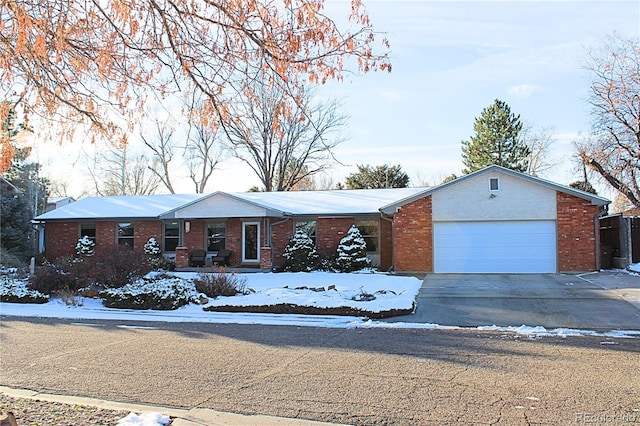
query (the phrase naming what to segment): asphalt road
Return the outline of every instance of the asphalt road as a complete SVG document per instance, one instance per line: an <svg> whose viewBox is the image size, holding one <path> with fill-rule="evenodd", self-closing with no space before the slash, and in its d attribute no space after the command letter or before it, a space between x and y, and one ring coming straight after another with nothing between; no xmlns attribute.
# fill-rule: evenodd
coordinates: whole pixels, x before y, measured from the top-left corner
<svg viewBox="0 0 640 426"><path fill-rule="evenodd" d="M350 329L249 325L98 322L14 318L1 318L0 385L119 401L188 408L199 407L248 414L263 414L362 425L388 424L401 425L488 424L520 425L599 424L608 423L629 424L640 423L640 339L585 337L527 339L512 334L469 330Z"/></svg>

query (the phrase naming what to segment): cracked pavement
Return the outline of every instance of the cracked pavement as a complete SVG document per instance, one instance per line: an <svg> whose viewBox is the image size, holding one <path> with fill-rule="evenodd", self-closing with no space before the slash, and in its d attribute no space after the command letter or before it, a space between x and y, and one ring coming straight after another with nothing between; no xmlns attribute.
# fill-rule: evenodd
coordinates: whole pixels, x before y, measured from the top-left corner
<svg viewBox="0 0 640 426"><path fill-rule="evenodd" d="M0 385L71 395L182 408L198 407L245 414L261 414L360 425L385 424L403 425L490 424L518 425L537 424L578 424L580 420L615 416L640 423L640 339L585 337L527 339L516 334L467 330L371 329L335 329L304 327L217 324L139 323L116 321L77 321L2 317L1 328Z"/></svg>

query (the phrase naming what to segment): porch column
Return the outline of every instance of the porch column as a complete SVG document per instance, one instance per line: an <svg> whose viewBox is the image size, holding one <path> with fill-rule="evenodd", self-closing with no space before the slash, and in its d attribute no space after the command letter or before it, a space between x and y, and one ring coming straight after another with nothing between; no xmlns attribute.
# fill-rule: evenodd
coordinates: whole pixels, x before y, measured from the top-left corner
<svg viewBox="0 0 640 426"><path fill-rule="evenodd" d="M175 260L176 266L176 268L184 268L189 266L189 249L186 247L176 247L175 252L176 256Z"/></svg>
<svg viewBox="0 0 640 426"><path fill-rule="evenodd" d="M261 247L260 252L260 269L265 270L271 270L272 268L272 247Z"/></svg>

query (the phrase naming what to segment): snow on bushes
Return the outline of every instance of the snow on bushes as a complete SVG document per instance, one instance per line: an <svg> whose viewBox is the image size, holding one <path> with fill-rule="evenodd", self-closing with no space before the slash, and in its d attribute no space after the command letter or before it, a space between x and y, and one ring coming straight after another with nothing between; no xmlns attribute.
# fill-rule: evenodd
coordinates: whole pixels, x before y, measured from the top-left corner
<svg viewBox="0 0 640 426"><path fill-rule="evenodd" d="M308 272L317 269L319 262L319 257L312 239L302 230L297 230L293 236L290 239L283 253L284 263L284 270L288 272Z"/></svg>
<svg viewBox="0 0 640 426"><path fill-rule="evenodd" d="M95 253L95 243L86 235L79 239L75 248L77 256L93 256Z"/></svg>
<svg viewBox="0 0 640 426"><path fill-rule="evenodd" d="M13 268L0 270L0 302L21 303L34 303L41 304L49 301L49 296L28 287L28 278L20 276L19 271L15 268Z"/></svg>
<svg viewBox="0 0 640 426"><path fill-rule="evenodd" d="M162 274L149 275L143 278L138 279L132 283L116 289L107 289L98 293L103 300L104 306L111 308L140 309L173 310L190 303L195 294L195 290L193 284L178 277L173 276L160 273Z"/></svg>
<svg viewBox="0 0 640 426"><path fill-rule="evenodd" d="M370 259L367 258L366 243L359 230L354 224L348 231L346 236L342 238L338 246L337 250L336 269L342 272L349 272L358 271L370 266Z"/></svg>
<svg viewBox="0 0 640 426"><path fill-rule="evenodd" d="M148 258L149 265L152 270L159 271L173 271L175 268L175 263L163 257L161 249L159 244L155 238L151 237L144 245L144 253Z"/></svg>

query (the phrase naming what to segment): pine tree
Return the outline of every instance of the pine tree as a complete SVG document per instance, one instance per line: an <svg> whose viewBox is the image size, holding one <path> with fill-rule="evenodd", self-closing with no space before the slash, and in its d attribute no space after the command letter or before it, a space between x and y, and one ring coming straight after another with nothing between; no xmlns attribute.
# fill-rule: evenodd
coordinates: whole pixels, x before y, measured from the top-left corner
<svg viewBox="0 0 640 426"><path fill-rule="evenodd" d="M159 245L157 241L154 237L151 237L145 244L143 248L146 255L153 256L157 256L161 254L161 250Z"/></svg>
<svg viewBox="0 0 640 426"><path fill-rule="evenodd" d="M298 230L290 239L283 253L284 263L284 270L290 272L308 272L317 269L319 257L314 244L312 240L304 231Z"/></svg>
<svg viewBox="0 0 640 426"><path fill-rule="evenodd" d="M95 253L95 243L86 235L78 240L76 247L76 254L79 256L93 256Z"/></svg>
<svg viewBox="0 0 640 426"><path fill-rule="evenodd" d="M367 256L366 247L366 243L359 230L355 225L352 225L345 237L341 239L337 249L337 258L336 263L337 269L343 272L348 272L357 271L365 268L370 265L370 260Z"/></svg>
<svg viewBox="0 0 640 426"><path fill-rule="evenodd" d="M465 175L485 167L494 164L522 172L526 172L529 160L530 150L523 141L520 134L523 126L519 115L514 115L506 103L496 99L493 104L483 110L480 116L476 118L474 124L475 136L470 137L470 141L462 141L462 152L463 164L467 167L462 171Z"/></svg>

